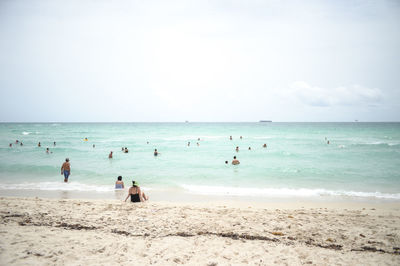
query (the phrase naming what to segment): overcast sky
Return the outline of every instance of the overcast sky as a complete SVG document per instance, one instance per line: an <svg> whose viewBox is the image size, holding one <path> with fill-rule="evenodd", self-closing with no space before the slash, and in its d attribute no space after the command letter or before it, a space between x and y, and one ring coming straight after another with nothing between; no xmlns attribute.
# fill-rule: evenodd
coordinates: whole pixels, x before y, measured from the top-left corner
<svg viewBox="0 0 400 266"><path fill-rule="evenodd" d="M148 121L255 121L263 119L280 121L400 121L400 1L337 0L325 1L246 0L240 1L183 1L83 0L74 1L40 0L0 0L0 121L28 122L35 121L53 122Z"/></svg>

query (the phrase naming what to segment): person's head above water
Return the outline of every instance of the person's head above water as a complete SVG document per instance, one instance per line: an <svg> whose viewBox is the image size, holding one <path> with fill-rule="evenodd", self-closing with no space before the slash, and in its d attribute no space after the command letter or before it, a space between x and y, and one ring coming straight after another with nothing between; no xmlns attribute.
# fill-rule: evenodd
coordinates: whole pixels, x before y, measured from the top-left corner
<svg viewBox="0 0 400 266"><path fill-rule="evenodd" d="M236 159L236 156L234 156L233 159Z"/></svg>
<svg viewBox="0 0 400 266"><path fill-rule="evenodd" d="M69 162L69 158L66 158L65 161L68 162Z"/></svg>
<svg viewBox="0 0 400 266"><path fill-rule="evenodd" d="M122 180L122 176L118 176L117 180L118 178L118 181L120 181Z"/></svg>
<svg viewBox="0 0 400 266"><path fill-rule="evenodd" d="M137 187L140 185L135 181L133 179L132 184L133 187Z"/></svg>

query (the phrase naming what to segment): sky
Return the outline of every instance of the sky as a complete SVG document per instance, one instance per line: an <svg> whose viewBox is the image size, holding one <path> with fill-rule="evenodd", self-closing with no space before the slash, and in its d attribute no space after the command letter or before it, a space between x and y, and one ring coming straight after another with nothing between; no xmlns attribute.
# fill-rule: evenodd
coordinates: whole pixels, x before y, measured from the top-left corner
<svg viewBox="0 0 400 266"><path fill-rule="evenodd" d="M238 122L266 120L295 122L306 121L400 121L400 1L338 0L317 1L261 0L232 1L218 0L213 1L111 0L0 0L0 122L182 122L186 120L196 122Z"/></svg>

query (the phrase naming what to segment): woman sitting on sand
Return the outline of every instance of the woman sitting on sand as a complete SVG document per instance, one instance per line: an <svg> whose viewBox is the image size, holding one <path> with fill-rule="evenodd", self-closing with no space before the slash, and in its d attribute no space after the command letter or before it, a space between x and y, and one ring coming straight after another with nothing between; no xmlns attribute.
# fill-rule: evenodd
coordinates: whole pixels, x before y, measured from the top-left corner
<svg viewBox="0 0 400 266"><path fill-rule="evenodd" d="M117 180L115 184L115 189L124 189L124 182L122 180L122 176L118 176Z"/></svg>
<svg viewBox="0 0 400 266"><path fill-rule="evenodd" d="M125 202L130 196L131 198L131 202L143 202L147 200L148 200L148 198L141 190L138 183L136 181L132 181L132 187L129 188L128 196L126 197Z"/></svg>

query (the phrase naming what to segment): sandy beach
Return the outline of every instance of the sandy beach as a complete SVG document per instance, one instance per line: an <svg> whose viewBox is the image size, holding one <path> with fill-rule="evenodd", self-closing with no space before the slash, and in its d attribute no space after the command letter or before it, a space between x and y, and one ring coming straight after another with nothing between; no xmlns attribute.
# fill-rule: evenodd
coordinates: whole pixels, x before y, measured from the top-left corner
<svg viewBox="0 0 400 266"><path fill-rule="evenodd" d="M154 264L165 265L186 264L201 265L236 265L240 264L263 265L279 264L284 265L400 265L400 205L396 203L391 204L371 205L361 203L345 205L324 204L302 206L298 205L282 204L274 208L274 204L262 204L255 206L249 204L215 203L194 204L182 203L150 202L135 204L122 202L118 200L97 200L59 199L3 197L0 200L0 265L118 265Z"/></svg>

